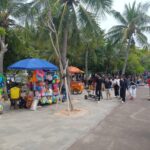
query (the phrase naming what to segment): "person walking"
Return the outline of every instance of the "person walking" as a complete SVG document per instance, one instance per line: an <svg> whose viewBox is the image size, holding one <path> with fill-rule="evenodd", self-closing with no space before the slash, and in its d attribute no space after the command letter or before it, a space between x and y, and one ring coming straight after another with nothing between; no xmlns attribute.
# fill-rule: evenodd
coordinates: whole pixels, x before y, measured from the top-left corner
<svg viewBox="0 0 150 150"><path fill-rule="evenodd" d="M100 98L102 94L101 92L102 80L100 76L101 75L96 74L95 76L96 78L95 82L96 80L96 86L95 93L97 97L98 95L98 103L100 100Z"/></svg>
<svg viewBox="0 0 150 150"><path fill-rule="evenodd" d="M122 102L123 104L126 100L126 91L128 88L128 86L127 81L125 77L121 77L120 82L120 96L122 100Z"/></svg>
<svg viewBox="0 0 150 150"><path fill-rule="evenodd" d="M111 89L112 83L109 78L106 78L105 83L106 96L107 100L110 99L111 99Z"/></svg>
<svg viewBox="0 0 150 150"><path fill-rule="evenodd" d="M136 90L137 86L134 80L132 79L131 78L129 86L130 100L133 100L136 96Z"/></svg>
<svg viewBox="0 0 150 150"><path fill-rule="evenodd" d="M118 75L114 80L113 85L114 89L114 93L115 97L119 97L119 93L120 85L120 78L119 80Z"/></svg>

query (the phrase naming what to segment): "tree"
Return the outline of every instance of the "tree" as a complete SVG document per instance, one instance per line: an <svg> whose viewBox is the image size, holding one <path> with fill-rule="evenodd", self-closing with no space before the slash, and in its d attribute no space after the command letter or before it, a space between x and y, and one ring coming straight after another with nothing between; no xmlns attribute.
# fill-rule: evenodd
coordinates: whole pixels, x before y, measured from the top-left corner
<svg viewBox="0 0 150 150"><path fill-rule="evenodd" d="M121 23L118 25L114 26L109 30L108 34L109 38L113 39L116 42L121 42L126 45L126 54L124 64L122 71L122 74L125 74L126 69L129 55L131 45L135 44L135 42L136 42L141 45L144 46L148 44L147 38L145 34L145 32L150 32L150 18L147 14L148 11L150 6L150 3L140 3L136 4L136 2L133 2L133 4L126 4L125 7L124 13L122 14L114 10L112 10L112 12L113 16Z"/></svg>
<svg viewBox="0 0 150 150"><path fill-rule="evenodd" d="M118 72L118 59L117 59L119 56L120 52L118 48L116 47L119 46L113 43L113 42L108 39L106 39L104 44L100 47L99 48L97 52L98 52L101 57L101 66L102 64L104 68L103 68L106 74L107 73Z"/></svg>
<svg viewBox="0 0 150 150"><path fill-rule="evenodd" d="M18 2L18 0L1 0L0 3L0 73L3 73L3 63L4 55L7 51L8 50L6 42L6 34L10 26L11 27L15 25L15 21L12 19L10 19L14 16L16 16L16 12L18 8L22 3Z"/></svg>
<svg viewBox="0 0 150 150"><path fill-rule="evenodd" d="M68 40L74 37L79 37L80 29L84 28L91 31L92 31L94 35L96 33L96 29L99 28L96 16L100 11L103 14L109 11L112 3L112 0L94 0L96 1L88 0L60 0L56 1L52 0L32 0L31 2L24 5L24 8L30 8L27 12L28 15L30 11L32 15L31 14L31 19L32 17L33 16L36 20L38 15L42 16L42 20L41 21L48 27L52 44L58 58L60 65L62 76L66 76L66 70L68 63L67 57L67 53L68 45L70 41Z"/></svg>
<svg viewBox="0 0 150 150"><path fill-rule="evenodd" d="M65 67L67 56L67 50L69 42L68 39L75 37L75 35L77 39L80 29L85 28L88 30L93 32L93 34L96 33L96 30L99 26L97 20L98 15L102 14L102 16L105 12L109 12L110 8L111 8L112 0L94 0L96 1L90 0L80 0L82 1L76 0L57 0L59 1L51 0L33 0L28 3L24 4L23 8L26 9L27 18L29 18L33 21L38 19L38 16L42 16L40 18L42 22L45 22L48 16L48 13L50 9L52 13L53 21L59 34L60 41L59 42L61 46L61 52L63 64L63 67Z"/></svg>

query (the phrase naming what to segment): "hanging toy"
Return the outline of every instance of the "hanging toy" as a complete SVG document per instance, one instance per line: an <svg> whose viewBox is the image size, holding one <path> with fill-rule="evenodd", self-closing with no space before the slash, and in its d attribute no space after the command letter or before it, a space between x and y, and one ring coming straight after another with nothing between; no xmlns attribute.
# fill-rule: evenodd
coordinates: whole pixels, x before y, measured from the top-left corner
<svg viewBox="0 0 150 150"><path fill-rule="evenodd" d="M44 79L45 74L44 71L40 70L36 70L35 73L36 71L36 77L38 81L43 81Z"/></svg>
<svg viewBox="0 0 150 150"><path fill-rule="evenodd" d="M58 79L59 78L58 75L55 74L53 77L53 79Z"/></svg>
<svg viewBox="0 0 150 150"><path fill-rule="evenodd" d="M52 97L52 102L55 103L57 102L57 97L55 96Z"/></svg>
<svg viewBox="0 0 150 150"><path fill-rule="evenodd" d="M51 97L48 101L48 104L52 104L53 103Z"/></svg>
<svg viewBox="0 0 150 150"><path fill-rule="evenodd" d="M60 82L60 80L58 79L56 79L56 83L59 84Z"/></svg>
<svg viewBox="0 0 150 150"><path fill-rule="evenodd" d="M0 88L3 88L4 86L4 82L5 78L4 78L3 74L0 74Z"/></svg>
<svg viewBox="0 0 150 150"><path fill-rule="evenodd" d="M52 80L52 84L55 84L56 81L54 80Z"/></svg>

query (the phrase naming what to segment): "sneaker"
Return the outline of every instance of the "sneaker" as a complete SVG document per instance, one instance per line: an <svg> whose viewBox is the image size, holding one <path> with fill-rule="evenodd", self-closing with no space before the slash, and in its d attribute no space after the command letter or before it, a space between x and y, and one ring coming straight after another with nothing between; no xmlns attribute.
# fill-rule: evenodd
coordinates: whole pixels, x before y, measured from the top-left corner
<svg viewBox="0 0 150 150"><path fill-rule="evenodd" d="M124 101L121 102L124 103Z"/></svg>
<svg viewBox="0 0 150 150"><path fill-rule="evenodd" d="M97 102L100 103L100 101Z"/></svg>

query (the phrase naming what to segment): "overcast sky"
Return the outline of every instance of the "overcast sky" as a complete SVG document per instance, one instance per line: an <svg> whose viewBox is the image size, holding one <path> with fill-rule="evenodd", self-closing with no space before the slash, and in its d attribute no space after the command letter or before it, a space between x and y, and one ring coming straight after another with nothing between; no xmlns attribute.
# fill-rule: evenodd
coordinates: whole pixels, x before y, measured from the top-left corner
<svg viewBox="0 0 150 150"><path fill-rule="evenodd" d="M102 19L101 18L101 22L100 25L101 23L101 28L106 30L106 31L112 27L112 26L117 24L116 20L115 22L115 17L114 19L111 15L107 15L106 18ZM122 13L124 9L124 5L127 4L131 3L132 4L135 0L113 0L113 4L112 8ZM136 0L136 1L137 3L142 2L143 3L149 1L147 0Z"/></svg>

